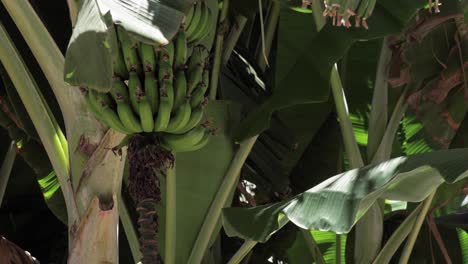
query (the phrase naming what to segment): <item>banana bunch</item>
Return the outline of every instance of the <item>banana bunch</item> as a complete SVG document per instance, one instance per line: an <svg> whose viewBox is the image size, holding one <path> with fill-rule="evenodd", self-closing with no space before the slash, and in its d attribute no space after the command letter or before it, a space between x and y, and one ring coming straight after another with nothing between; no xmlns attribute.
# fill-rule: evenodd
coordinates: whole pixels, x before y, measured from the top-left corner
<svg viewBox="0 0 468 264"><path fill-rule="evenodd" d="M201 40L206 37L206 36L213 28L213 24L211 18L212 14L206 3L202 0L198 0L192 7L186 17L184 23L186 36L189 43L197 43Z"/></svg>
<svg viewBox="0 0 468 264"><path fill-rule="evenodd" d="M323 15L326 16L331 17L333 25L338 26L344 26L348 28L351 27L350 17L355 17L355 27L361 27L361 23L364 28L368 29L367 20L372 14L376 4L377 0L324 0L325 8Z"/></svg>
<svg viewBox="0 0 468 264"><path fill-rule="evenodd" d="M117 32L119 43L119 55L114 57L113 68L114 73L112 87L109 93L103 93L90 89L84 89L88 106L98 119L120 133L130 135L138 133L157 133L160 140L160 145L169 150L177 152L193 151L205 147L215 130L209 128L209 123L204 121L204 112L207 101L205 97L209 83L209 76L208 61L209 51L203 46L194 46L189 58L187 49L189 39L185 30L181 30L168 45L157 47L141 42L133 40L122 27L118 27ZM198 38L192 33L192 39L197 39L203 36L196 31ZM203 3L197 5L202 10Z"/></svg>

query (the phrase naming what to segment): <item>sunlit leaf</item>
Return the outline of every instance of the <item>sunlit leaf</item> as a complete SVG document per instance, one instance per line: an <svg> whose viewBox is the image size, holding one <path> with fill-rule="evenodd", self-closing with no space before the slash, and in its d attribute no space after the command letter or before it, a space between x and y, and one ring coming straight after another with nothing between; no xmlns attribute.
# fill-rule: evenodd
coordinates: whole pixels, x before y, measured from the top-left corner
<svg viewBox="0 0 468 264"><path fill-rule="evenodd" d="M270 234L279 228L277 218L279 214L283 214L291 221L300 227L307 229L330 231L338 233L347 233L357 221L378 198L416 202L420 202L444 182L455 182L468 176L468 165L465 158L468 154L468 149L455 149L397 158L372 166L351 170L333 177L287 201L247 209L235 208L224 209L224 228L229 235L263 242L267 240Z"/></svg>

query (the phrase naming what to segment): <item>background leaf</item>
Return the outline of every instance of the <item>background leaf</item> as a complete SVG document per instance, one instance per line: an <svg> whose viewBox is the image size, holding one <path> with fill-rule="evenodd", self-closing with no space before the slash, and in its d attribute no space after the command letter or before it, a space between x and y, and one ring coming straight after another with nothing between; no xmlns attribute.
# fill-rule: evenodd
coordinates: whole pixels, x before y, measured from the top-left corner
<svg viewBox="0 0 468 264"><path fill-rule="evenodd" d="M228 235L263 242L278 228L278 217L283 214L300 228L347 233L355 223L378 198L416 202L421 201L443 182L453 182L468 176L468 166L462 157L468 153L468 149L456 149L396 158L374 166L369 166L348 171L328 179L315 187L286 201L274 204L245 209L237 208L228 208L223 211L224 226ZM418 182L418 189L413 187Z"/></svg>
<svg viewBox="0 0 468 264"><path fill-rule="evenodd" d="M354 42L373 39L401 32L409 20L419 8L423 7L426 1L422 0L409 1L399 0L384 0L377 3L373 16L369 20L369 30L353 28L347 29L334 27L329 23L318 33L313 30L313 19L311 14L298 13L289 9L283 9L280 16L278 39L278 53L273 92L272 96L250 114L242 123L235 139L240 140L255 135L268 128L270 117L273 112L297 104L322 102L328 100L329 82L331 68L346 52Z"/></svg>

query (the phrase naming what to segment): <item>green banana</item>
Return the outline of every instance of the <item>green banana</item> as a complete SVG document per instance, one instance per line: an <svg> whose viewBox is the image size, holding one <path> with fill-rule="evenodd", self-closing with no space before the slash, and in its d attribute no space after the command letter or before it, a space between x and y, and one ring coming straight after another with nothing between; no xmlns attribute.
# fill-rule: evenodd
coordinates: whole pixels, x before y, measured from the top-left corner
<svg viewBox="0 0 468 264"><path fill-rule="evenodd" d="M97 101L92 101L90 93L90 91L85 91L85 99L89 108L94 115L95 115L98 120L104 123L107 123L102 115L102 111L101 111L100 107L97 106ZM4 112L0 111L0 115Z"/></svg>
<svg viewBox="0 0 468 264"><path fill-rule="evenodd" d="M154 72L154 71L156 67L155 53L152 45L147 44L142 42L140 42L139 49L142 62L144 70L147 71Z"/></svg>
<svg viewBox="0 0 468 264"><path fill-rule="evenodd" d="M170 147L172 149L181 149L196 145L203 137L205 133L206 129L203 125L200 125L183 134L166 134L162 137L162 141L165 145Z"/></svg>
<svg viewBox="0 0 468 264"><path fill-rule="evenodd" d="M165 93L168 99L169 107L171 112L173 110L174 102L174 91L173 84L171 79L164 79L161 84L161 88ZM161 93L161 90L160 91Z"/></svg>
<svg viewBox="0 0 468 264"><path fill-rule="evenodd" d="M204 39L210 32L214 30L214 26L216 25L211 19L212 13L211 15L211 10L208 9L209 17L207 24L204 30L202 30L202 33L200 33L199 37L193 40L196 42L198 42Z"/></svg>
<svg viewBox="0 0 468 264"><path fill-rule="evenodd" d="M194 47L187 66L188 71L189 71L197 66L195 65L200 65L205 66L206 62L206 60L208 57L209 53L207 49L200 45L195 47Z"/></svg>
<svg viewBox="0 0 468 264"><path fill-rule="evenodd" d="M193 17L195 6L196 5L192 5L192 6L189 10L188 14L186 15L183 23L185 29L189 24L190 24Z"/></svg>
<svg viewBox="0 0 468 264"><path fill-rule="evenodd" d="M201 104L193 110L190 116L190 118L186 125L175 133L176 134L183 134L187 132L192 129L198 125L199 125L203 118L204 114L205 104Z"/></svg>
<svg viewBox="0 0 468 264"><path fill-rule="evenodd" d="M174 104L172 108L177 109L182 105L184 101L187 97L187 84L184 71L178 71L176 74L173 87L174 89Z"/></svg>
<svg viewBox="0 0 468 264"><path fill-rule="evenodd" d="M202 5L201 0L199 0L196 4L194 8L194 12L192 18L190 22L187 26L186 31L187 38L189 38L193 35L195 31L199 26L202 14Z"/></svg>
<svg viewBox="0 0 468 264"><path fill-rule="evenodd" d="M200 82L195 91L191 94L190 99L190 103L192 107L195 107L202 103L204 99L204 96L207 90L208 86L202 82Z"/></svg>
<svg viewBox="0 0 468 264"><path fill-rule="evenodd" d="M98 91L90 90L89 89L88 94L90 105L94 105L94 107L97 111L101 113L102 118L105 124L117 131L124 134L132 134L132 131L128 130L122 123L117 115L110 107L111 101L107 94L96 92Z"/></svg>
<svg viewBox="0 0 468 264"><path fill-rule="evenodd" d="M138 105L138 96L143 92L141 82L137 73L131 70L130 75L128 82L128 86L130 102L133 110L137 114L139 110Z"/></svg>
<svg viewBox="0 0 468 264"><path fill-rule="evenodd" d="M369 4L369 0L361 0L359 4L359 6L356 10L356 15L359 17L363 17L365 14L367 7Z"/></svg>
<svg viewBox="0 0 468 264"><path fill-rule="evenodd" d="M203 69L204 68L202 64L199 64L194 67L196 68L189 69L187 76L187 84L188 94L191 94L193 90L197 87L200 82L202 81Z"/></svg>
<svg viewBox="0 0 468 264"><path fill-rule="evenodd" d="M369 18L372 14L376 4L377 0L370 0L365 13L364 18L365 19Z"/></svg>
<svg viewBox="0 0 468 264"><path fill-rule="evenodd" d="M129 104L124 102L117 102L117 112L120 119L125 127L129 130L135 133L139 133L143 131L139 121L138 120L135 116Z"/></svg>
<svg viewBox="0 0 468 264"><path fill-rule="evenodd" d="M174 56L175 50L173 42L170 42L170 43L160 48L160 52L159 57L160 55L160 61L163 60L170 64L172 68L172 66L174 63Z"/></svg>
<svg viewBox="0 0 468 264"><path fill-rule="evenodd" d="M145 72L144 92L151 106L152 112L154 114L156 113L159 105L159 97L158 84L153 72Z"/></svg>
<svg viewBox="0 0 468 264"><path fill-rule="evenodd" d="M160 132L165 131L169 123L170 119L171 108L170 105L168 96L164 89L161 89L160 92L161 95L160 100L158 112L157 116L154 123L154 131L156 132Z"/></svg>
<svg viewBox="0 0 468 264"><path fill-rule="evenodd" d="M176 37L174 44L174 50L175 54L174 61L174 68L177 69L181 69L186 66L185 65L187 61L187 41L184 30L180 30Z"/></svg>
<svg viewBox="0 0 468 264"><path fill-rule="evenodd" d="M143 131L148 133L153 131L154 127L154 122L152 110L151 105L149 101L146 96L142 95L139 99L139 113L141 124Z"/></svg>
<svg viewBox="0 0 468 264"><path fill-rule="evenodd" d="M202 82L208 87L210 82L210 72L208 68L205 68L203 72L202 78Z"/></svg>
<svg viewBox="0 0 468 264"><path fill-rule="evenodd" d="M129 101L128 87L125 84L120 78L115 76L116 77L113 77L112 87L110 92L113 98L116 102L120 100L127 102Z"/></svg>
<svg viewBox="0 0 468 264"><path fill-rule="evenodd" d="M165 131L169 133L176 133L186 126L188 122L190 119L191 112L191 108L190 104L187 100L177 111L173 118L172 117Z"/></svg>
<svg viewBox="0 0 468 264"><path fill-rule="evenodd" d="M122 49L119 47L118 46L115 56L114 54L115 58L113 60L113 69L114 75L116 75L124 79L127 79L128 77L128 71L125 63L124 56L122 53Z"/></svg>
<svg viewBox="0 0 468 264"><path fill-rule="evenodd" d="M188 38L188 42L192 42L200 38L200 36L204 34L206 30L209 23L210 13L208 6L203 2L202 3L202 8L200 20L198 25L194 32Z"/></svg>
<svg viewBox="0 0 468 264"><path fill-rule="evenodd" d="M128 71L134 71L139 72L141 71L141 67L138 56L137 49L136 45L135 44L131 39L127 32L122 27L118 27L117 31L120 42L125 63L126 66Z"/></svg>
<svg viewBox="0 0 468 264"><path fill-rule="evenodd" d="M161 84L164 80L170 80L172 83L173 77L173 69L171 65L167 62L163 60L160 60L159 65L158 78Z"/></svg>
<svg viewBox="0 0 468 264"><path fill-rule="evenodd" d="M172 150L175 152L189 152L198 150L204 147L208 144L210 139L211 139L212 133L211 131L206 131L204 135L200 141L194 145L192 146L182 148L174 149Z"/></svg>

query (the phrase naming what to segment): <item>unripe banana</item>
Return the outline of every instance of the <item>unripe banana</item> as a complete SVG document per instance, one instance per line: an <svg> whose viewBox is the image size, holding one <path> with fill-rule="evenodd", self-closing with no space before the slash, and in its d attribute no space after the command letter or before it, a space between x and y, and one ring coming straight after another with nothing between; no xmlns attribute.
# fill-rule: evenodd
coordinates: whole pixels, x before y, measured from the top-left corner
<svg viewBox="0 0 468 264"><path fill-rule="evenodd" d="M153 132L154 126L154 122L153 115L150 102L148 101L146 96L142 95L139 99L139 112L140 120L143 131L149 133L149 132Z"/></svg>
<svg viewBox="0 0 468 264"><path fill-rule="evenodd" d="M364 18L365 19L369 18L372 14L376 4L377 0L370 0L365 13Z"/></svg>
<svg viewBox="0 0 468 264"><path fill-rule="evenodd" d="M138 104L138 97L143 91L142 87L141 82L137 73L131 70L128 82L128 84L129 96L132 108L135 113L138 113L139 109Z"/></svg>
<svg viewBox="0 0 468 264"><path fill-rule="evenodd" d="M184 30L180 30L176 37L174 44L175 55L174 64L174 68L178 70L184 68L187 61L187 41Z"/></svg>
<svg viewBox="0 0 468 264"><path fill-rule="evenodd" d="M102 114L100 107L97 106L97 102L96 100L92 101L90 93L90 91L86 91L85 98L86 101L90 111L95 115L98 120L106 124L108 124L107 123L103 117ZM0 115L3 114L3 111L0 111ZM7 116L8 120L11 120L8 118Z"/></svg>
<svg viewBox="0 0 468 264"><path fill-rule="evenodd" d="M143 131L139 121L138 120L135 116L129 104L128 104L124 102L117 102L117 109L118 115L123 124L126 128L126 129L131 131L134 133L139 133Z"/></svg>
<svg viewBox="0 0 468 264"><path fill-rule="evenodd" d="M158 112L156 119L154 123L154 131L156 132L160 132L165 131L169 123L170 119L171 110L171 106L169 102L169 100L166 93L163 88L162 90L161 88L160 93L161 94Z"/></svg>
<svg viewBox="0 0 468 264"><path fill-rule="evenodd" d="M189 10L188 14L186 15L183 23L185 29L190 24L193 17L195 6L196 5L192 5L192 6Z"/></svg>
<svg viewBox="0 0 468 264"><path fill-rule="evenodd" d="M209 23L210 12L208 7L203 1L202 3L202 10L201 17L199 23L197 27L194 31L193 34L188 37L188 42L192 42L200 38L205 32Z"/></svg>
<svg viewBox="0 0 468 264"><path fill-rule="evenodd" d="M177 110L183 103L184 101L187 97L187 84L184 71L178 71L175 76L174 85L174 104L173 108Z"/></svg>
<svg viewBox="0 0 468 264"><path fill-rule="evenodd" d="M205 133L206 128L204 126L200 125L187 132L183 134L166 134L162 137L162 141L164 142L166 146L168 146L172 149L179 149L188 147L193 146L200 142L200 141L203 137Z"/></svg>
<svg viewBox="0 0 468 264"><path fill-rule="evenodd" d="M198 106L191 112L190 118L186 125L178 131L174 133L176 134L183 134L189 131L201 123L202 119L203 119L205 106L206 105L202 104Z"/></svg>
<svg viewBox="0 0 468 264"><path fill-rule="evenodd" d="M139 47L140 55L141 59L144 70L147 71L154 72L156 66L155 55L153 46L142 42L141 41Z"/></svg>
<svg viewBox="0 0 468 264"><path fill-rule="evenodd" d="M159 106L159 98L158 83L154 76L154 72L145 72L145 79L144 88L145 94L151 106L152 112L154 115L157 111Z"/></svg>
<svg viewBox="0 0 468 264"><path fill-rule="evenodd" d="M198 27L201 19L202 11L202 4L200 0L196 3L194 10L194 11L190 24L187 25L186 30L186 34L187 38L189 38L193 35L195 31Z"/></svg>
<svg viewBox="0 0 468 264"><path fill-rule="evenodd" d="M173 109L174 103L174 91L173 84L172 80L168 79L166 79L162 81L161 85L161 89L164 90L165 94L167 97L169 105L170 111L170 113ZM161 93L161 90L160 91Z"/></svg>
<svg viewBox="0 0 468 264"><path fill-rule="evenodd" d="M171 65L167 62L163 60L160 60L159 65L158 78L161 84L164 80L170 80L172 83L173 77L173 69Z"/></svg>
<svg viewBox="0 0 468 264"><path fill-rule="evenodd" d="M204 39L211 31L215 30L215 25L217 24L212 22L211 17L212 15L211 10L208 9L209 17L206 28L203 31L200 35L201 36L193 41L198 42Z"/></svg>
<svg viewBox="0 0 468 264"><path fill-rule="evenodd" d="M187 76L187 84L188 94L191 94L193 90L197 87L200 82L202 81L203 69L204 68L202 64L197 64L199 65L195 65L195 67L191 69L189 69Z"/></svg>
<svg viewBox="0 0 468 264"><path fill-rule="evenodd" d="M207 130L201 140L196 144L192 146L185 147L181 147L176 149L172 149L172 151L177 152L189 152L198 150L206 146L209 142L212 136L212 132Z"/></svg>
<svg viewBox="0 0 468 264"><path fill-rule="evenodd" d="M210 79L210 72L208 68L205 68L203 72L202 78L202 82L208 87L209 87Z"/></svg>
<svg viewBox="0 0 468 264"><path fill-rule="evenodd" d="M126 102L130 102L129 101L128 87L125 84L120 78L115 76L113 79L112 87L110 92L113 98L116 102L120 100L122 100Z"/></svg>
<svg viewBox="0 0 468 264"><path fill-rule="evenodd" d="M164 46L160 47L160 52L159 56L160 56L159 60L161 61L161 59L165 61L171 65L171 68L174 63L174 55L175 53L174 46L173 42L170 42L170 43Z"/></svg>
<svg viewBox="0 0 468 264"><path fill-rule="evenodd" d="M90 104L94 105L98 112L100 112L104 123L113 129L121 133L127 134L131 134L133 132L126 128L122 123L117 115L111 108L111 100L107 94L97 92L93 90L89 90L88 93Z"/></svg>
<svg viewBox="0 0 468 264"><path fill-rule="evenodd" d="M117 41L116 41L118 46L116 51L113 51L113 69L114 75L118 76L124 79L128 79L128 72L122 52L121 44Z"/></svg>
<svg viewBox="0 0 468 264"><path fill-rule="evenodd" d="M191 94L190 101L191 106L194 108L202 103L204 99L204 96L207 90L208 86L206 85L202 82L200 82L195 91Z"/></svg>
<svg viewBox="0 0 468 264"><path fill-rule="evenodd" d="M196 65L200 65L201 64L204 68L208 57L209 53L207 49L200 45L195 47L194 47L187 66L188 72L191 69L195 68Z"/></svg>
<svg viewBox="0 0 468 264"><path fill-rule="evenodd" d="M185 127L190 119L191 112L191 108L190 104L187 99L186 101L177 111L175 115L170 121L165 131L169 133L176 133L180 131L181 129Z"/></svg>
<svg viewBox="0 0 468 264"><path fill-rule="evenodd" d="M132 40L126 31L122 27L118 27L117 31L118 35L121 45L123 55L126 67L129 72L132 71L140 72L141 71L141 67L138 56L137 49L137 43Z"/></svg>

